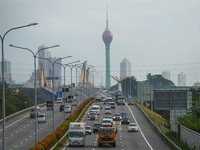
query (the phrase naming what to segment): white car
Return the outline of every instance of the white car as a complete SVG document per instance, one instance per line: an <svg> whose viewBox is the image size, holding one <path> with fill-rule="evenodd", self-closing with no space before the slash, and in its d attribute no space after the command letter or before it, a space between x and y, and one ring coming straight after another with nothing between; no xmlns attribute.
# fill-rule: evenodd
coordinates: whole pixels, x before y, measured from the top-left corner
<svg viewBox="0 0 200 150"><path fill-rule="evenodd" d="M71 111L71 106L70 105L66 105L64 108L65 113L70 113Z"/></svg>
<svg viewBox="0 0 200 150"><path fill-rule="evenodd" d="M113 124L113 119L105 118L103 118L102 121L102 123L109 123Z"/></svg>
<svg viewBox="0 0 200 150"><path fill-rule="evenodd" d="M85 133L87 134L91 134L91 126L85 126Z"/></svg>
<svg viewBox="0 0 200 150"><path fill-rule="evenodd" d="M135 123L129 123L128 130L128 132L132 131L136 131L137 133L138 129L139 129L137 124Z"/></svg>
<svg viewBox="0 0 200 150"><path fill-rule="evenodd" d="M38 115L38 123L44 122L45 124L46 120L46 115L41 113L41 114Z"/></svg>
<svg viewBox="0 0 200 150"><path fill-rule="evenodd" d="M105 114L111 114L111 107L110 106L106 106L105 109Z"/></svg>

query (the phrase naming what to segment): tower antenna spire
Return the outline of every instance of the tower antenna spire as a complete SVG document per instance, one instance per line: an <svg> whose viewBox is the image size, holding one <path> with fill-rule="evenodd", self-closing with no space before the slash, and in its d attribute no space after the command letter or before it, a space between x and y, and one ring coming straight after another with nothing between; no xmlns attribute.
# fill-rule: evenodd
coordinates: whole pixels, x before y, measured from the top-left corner
<svg viewBox="0 0 200 150"><path fill-rule="evenodd" d="M106 26L108 29L108 6L106 4Z"/></svg>

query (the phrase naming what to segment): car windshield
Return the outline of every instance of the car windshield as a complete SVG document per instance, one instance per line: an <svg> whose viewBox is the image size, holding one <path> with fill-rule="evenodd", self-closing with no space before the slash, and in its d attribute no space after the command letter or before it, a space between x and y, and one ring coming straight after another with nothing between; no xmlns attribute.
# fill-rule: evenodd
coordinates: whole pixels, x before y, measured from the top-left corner
<svg viewBox="0 0 200 150"><path fill-rule="evenodd" d="M41 118L46 116L45 115L40 115L37 117Z"/></svg>
<svg viewBox="0 0 200 150"><path fill-rule="evenodd" d="M92 128L88 127L85 127L85 129L90 130Z"/></svg>
<svg viewBox="0 0 200 150"><path fill-rule="evenodd" d="M112 117L110 116L106 116L103 118L107 118L112 119Z"/></svg>
<svg viewBox="0 0 200 150"><path fill-rule="evenodd" d="M73 131L70 132L70 137L83 137L83 132Z"/></svg>
<svg viewBox="0 0 200 150"><path fill-rule="evenodd" d="M100 130L100 134L114 134L114 129L112 128L101 128Z"/></svg>
<svg viewBox="0 0 200 150"><path fill-rule="evenodd" d="M129 126L138 126L135 124L129 124Z"/></svg>
<svg viewBox="0 0 200 150"><path fill-rule="evenodd" d="M119 114L114 114L114 116L122 116Z"/></svg>
<svg viewBox="0 0 200 150"><path fill-rule="evenodd" d="M116 105L114 103L110 103L109 105Z"/></svg>
<svg viewBox="0 0 200 150"><path fill-rule="evenodd" d="M101 124L94 124L94 127L101 127L103 125Z"/></svg>
<svg viewBox="0 0 200 150"><path fill-rule="evenodd" d="M110 123L111 121L112 120L108 120L106 119L101 122L106 123Z"/></svg>

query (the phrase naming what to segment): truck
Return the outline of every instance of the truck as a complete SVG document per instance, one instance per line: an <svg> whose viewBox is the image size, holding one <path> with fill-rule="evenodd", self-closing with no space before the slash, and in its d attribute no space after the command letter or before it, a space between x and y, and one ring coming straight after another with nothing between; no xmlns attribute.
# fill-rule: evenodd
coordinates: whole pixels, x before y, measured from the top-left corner
<svg viewBox="0 0 200 150"><path fill-rule="evenodd" d="M85 143L85 122L70 122L69 127L69 147L76 146L80 146L84 147Z"/></svg>
<svg viewBox="0 0 200 150"><path fill-rule="evenodd" d="M100 147L105 144L105 145L108 144L114 146L112 147L116 147L116 138L117 130L113 127L100 127L99 131L98 142L98 147Z"/></svg>
<svg viewBox="0 0 200 150"><path fill-rule="evenodd" d="M46 101L46 105L47 111L52 110L53 112L53 101Z"/></svg>

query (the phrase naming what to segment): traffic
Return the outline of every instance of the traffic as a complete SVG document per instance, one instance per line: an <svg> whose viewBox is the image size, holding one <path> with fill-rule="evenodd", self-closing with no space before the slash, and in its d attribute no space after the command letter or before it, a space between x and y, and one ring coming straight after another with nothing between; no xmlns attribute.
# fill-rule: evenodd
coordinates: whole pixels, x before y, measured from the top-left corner
<svg viewBox="0 0 200 150"><path fill-rule="evenodd" d="M70 139L67 145L63 149L71 150L78 149L85 149L85 150L89 149L93 150L97 148L107 149L108 148L113 148L122 150L128 149L132 150L133 149L153 149L156 147L162 146L165 150L169 149L160 138L152 129L151 125L147 121L145 118L141 120L141 115L142 115L134 104L134 102L127 102L124 100L120 99L120 105L116 100L108 98L104 99L97 98L95 102L91 107L86 114L84 119L82 123L77 123L81 126L83 123L85 127L83 131L85 135L80 134L80 137L74 140ZM157 141L161 141L161 143L157 143L154 141L152 141L152 137L155 137L155 139L160 139ZM143 124L140 128L140 123L146 122ZM136 116L139 118L139 121L136 120ZM142 130L142 129L144 129L144 134ZM97 110L97 106L99 107ZM69 129L69 133L71 132ZM134 115L136 113L135 117Z"/></svg>

